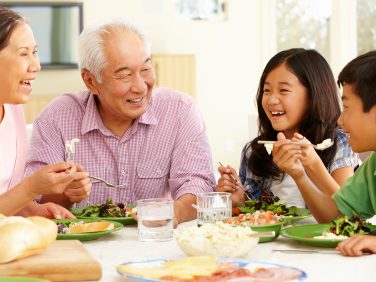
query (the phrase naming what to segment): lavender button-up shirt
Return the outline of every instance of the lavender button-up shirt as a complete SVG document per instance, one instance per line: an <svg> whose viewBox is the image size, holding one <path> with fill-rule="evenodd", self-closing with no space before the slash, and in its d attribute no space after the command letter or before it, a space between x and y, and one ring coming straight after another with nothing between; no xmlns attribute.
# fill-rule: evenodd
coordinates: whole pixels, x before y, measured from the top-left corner
<svg viewBox="0 0 376 282"><path fill-rule="evenodd" d="M210 149L207 138L205 125L194 101L188 96L167 88L158 88L154 92L146 112L133 123L121 139L104 126L96 106L95 98L90 92L86 91L73 94L64 94L50 103L35 121L28 160L26 164L26 175L30 175L45 165L63 161L65 157L65 142L77 137L81 141L76 145L73 161L84 166L90 175L99 177L115 184L124 184L119 188L110 188L101 183L93 184L92 191L88 199L76 205L85 207L89 203L102 203L111 198L114 202L125 202L134 204L137 199L160 197L170 197L175 200L185 194L197 194L201 192L213 191L215 186Z"/></svg>

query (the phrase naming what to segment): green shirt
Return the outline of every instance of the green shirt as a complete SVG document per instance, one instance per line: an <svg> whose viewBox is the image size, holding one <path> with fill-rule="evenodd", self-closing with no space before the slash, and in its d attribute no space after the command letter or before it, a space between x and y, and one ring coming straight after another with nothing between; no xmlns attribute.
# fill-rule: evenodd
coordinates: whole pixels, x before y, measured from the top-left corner
<svg viewBox="0 0 376 282"><path fill-rule="evenodd" d="M349 178L339 191L336 192L332 197L336 204L339 211L343 214L349 216L355 215L354 212L364 218L370 218L376 214L376 154L374 151L371 156L358 168L353 177Z"/></svg>

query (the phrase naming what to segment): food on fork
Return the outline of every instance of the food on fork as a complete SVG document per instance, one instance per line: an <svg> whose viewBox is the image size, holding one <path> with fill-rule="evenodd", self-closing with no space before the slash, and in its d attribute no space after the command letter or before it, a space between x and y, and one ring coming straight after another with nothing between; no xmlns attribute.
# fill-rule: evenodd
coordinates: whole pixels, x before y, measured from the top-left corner
<svg viewBox="0 0 376 282"><path fill-rule="evenodd" d="M332 146L335 143L329 138L327 139L326 139L316 145L303 141L305 140L297 141L293 141L289 144L305 145L309 145L314 147L315 149L320 150L324 150ZM273 146L276 141L272 141L258 140L257 143L260 144L264 144L264 146L268 154L270 155L272 151L273 147Z"/></svg>
<svg viewBox="0 0 376 282"><path fill-rule="evenodd" d="M4 263L39 253L48 247L52 242L56 240L57 232L57 228L55 223L47 218L35 216L26 218L19 216L15 216L5 217L0 214L0 263Z"/></svg>

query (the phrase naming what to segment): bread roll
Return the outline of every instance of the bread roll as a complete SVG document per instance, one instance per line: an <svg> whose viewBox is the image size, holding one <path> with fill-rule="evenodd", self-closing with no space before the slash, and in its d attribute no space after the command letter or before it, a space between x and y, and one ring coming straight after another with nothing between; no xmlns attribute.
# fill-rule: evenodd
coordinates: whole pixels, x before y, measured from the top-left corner
<svg viewBox="0 0 376 282"><path fill-rule="evenodd" d="M4 263L38 253L46 248L56 239L57 233L57 225L51 220L41 217L35 217L25 218L16 216L4 217L0 215L0 263Z"/></svg>

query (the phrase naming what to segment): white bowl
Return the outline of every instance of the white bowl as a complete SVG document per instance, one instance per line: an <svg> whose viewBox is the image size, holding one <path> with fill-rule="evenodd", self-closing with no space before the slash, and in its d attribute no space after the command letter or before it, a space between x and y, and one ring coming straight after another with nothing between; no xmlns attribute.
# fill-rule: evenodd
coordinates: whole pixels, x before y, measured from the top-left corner
<svg viewBox="0 0 376 282"><path fill-rule="evenodd" d="M174 231L175 238L180 248L189 256L209 255L224 258L231 258L244 257L255 247L258 242L258 238L251 235L257 232L253 232L249 227L234 226L220 222L218 222L211 224L205 224L201 227L193 226Z"/></svg>

